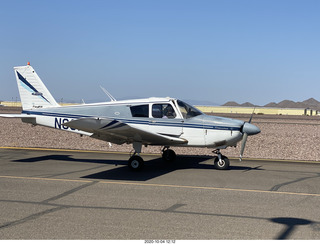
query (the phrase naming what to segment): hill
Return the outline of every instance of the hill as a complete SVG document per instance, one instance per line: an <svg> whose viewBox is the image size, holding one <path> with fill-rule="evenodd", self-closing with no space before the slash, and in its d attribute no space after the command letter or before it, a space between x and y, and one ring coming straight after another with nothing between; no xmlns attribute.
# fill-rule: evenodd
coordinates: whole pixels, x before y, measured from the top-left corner
<svg viewBox="0 0 320 244"><path fill-rule="evenodd" d="M286 108L307 108L316 109L320 110L320 102L313 98L310 98L306 100L301 102L295 102L291 100L284 100L278 103L272 102L269 103L261 107L269 107ZM251 107L260 107L262 106L258 106L248 102L242 104L238 104L237 102L232 101L224 104L221 106L232 106Z"/></svg>
<svg viewBox="0 0 320 244"><path fill-rule="evenodd" d="M231 101L229 102L228 102L222 105L223 106L236 107L240 106L238 107L260 107L257 105L255 105L249 102L246 102L242 104L238 104L237 102Z"/></svg>

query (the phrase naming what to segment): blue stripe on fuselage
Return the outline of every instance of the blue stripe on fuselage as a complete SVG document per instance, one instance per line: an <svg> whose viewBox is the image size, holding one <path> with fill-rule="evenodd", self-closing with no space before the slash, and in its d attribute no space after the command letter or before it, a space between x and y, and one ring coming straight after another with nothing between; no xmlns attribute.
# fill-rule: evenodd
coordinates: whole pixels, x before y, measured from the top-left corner
<svg viewBox="0 0 320 244"><path fill-rule="evenodd" d="M108 119L113 119L123 123L133 124L148 125L161 126L190 128L197 129L218 130L225 130L240 131L240 127L228 126L224 126L208 124L204 124L182 123L177 123L168 121L158 121L155 123L153 123L149 120L142 120L126 119L112 118L108 117ZM33 111L22 111L22 114L35 115L43 116L56 117L61 117L77 119L83 118L96 117L100 117L92 115L91 116L85 115L70 114L60 113L49 112ZM116 122L111 122L112 125ZM104 127L110 126L110 124L109 123L108 125Z"/></svg>

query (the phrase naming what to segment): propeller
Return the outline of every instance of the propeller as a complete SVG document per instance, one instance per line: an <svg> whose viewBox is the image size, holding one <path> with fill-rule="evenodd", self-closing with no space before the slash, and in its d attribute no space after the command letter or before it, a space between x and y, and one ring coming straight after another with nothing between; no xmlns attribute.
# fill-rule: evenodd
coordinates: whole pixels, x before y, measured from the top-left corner
<svg viewBox="0 0 320 244"><path fill-rule="evenodd" d="M241 131L243 135L242 141L241 144L240 156L239 161L242 161L242 159L246 143L248 135L254 135L260 133L260 129L256 126L252 124L251 123L253 117L254 111L256 109L254 109L248 122L244 122L243 127L242 125Z"/></svg>
<svg viewBox="0 0 320 244"><path fill-rule="evenodd" d="M244 133L241 143L241 147L239 161L242 161L242 159L246 143L248 135L247 133Z"/></svg>

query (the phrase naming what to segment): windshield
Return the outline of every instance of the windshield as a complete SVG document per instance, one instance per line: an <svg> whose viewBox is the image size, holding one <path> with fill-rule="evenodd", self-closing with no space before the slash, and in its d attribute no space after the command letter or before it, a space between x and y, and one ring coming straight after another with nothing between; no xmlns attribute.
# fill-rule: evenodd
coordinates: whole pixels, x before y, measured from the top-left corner
<svg viewBox="0 0 320 244"><path fill-rule="evenodd" d="M186 119L190 118L195 117L202 114L202 112L194 107L182 101L178 100L177 99L177 103L184 119Z"/></svg>

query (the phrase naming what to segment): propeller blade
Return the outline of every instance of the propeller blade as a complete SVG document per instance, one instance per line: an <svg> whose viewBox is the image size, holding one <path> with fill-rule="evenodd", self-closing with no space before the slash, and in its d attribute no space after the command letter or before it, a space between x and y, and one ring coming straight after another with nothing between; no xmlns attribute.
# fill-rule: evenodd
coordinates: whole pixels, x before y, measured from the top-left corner
<svg viewBox="0 0 320 244"><path fill-rule="evenodd" d="M250 118L248 122L249 123L251 123L251 119L252 120L255 109L256 108L254 108Z"/></svg>
<svg viewBox="0 0 320 244"><path fill-rule="evenodd" d="M251 123L252 119L254 114L255 108L254 108L250 118L249 121L244 123L241 130L241 133L243 133L243 136L241 144L240 155L239 161L242 161L242 159L246 143L248 135L254 135L260 133L260 129L256 126L252 124Z"/></svg>
<svg viewBox="0 0 320 244"><path fill-rule="evenodd" d="M239 161L242 161L242 159L246 143L248 135L247 133L244 133L243 138L241 144L240 156Z"/></svg>

